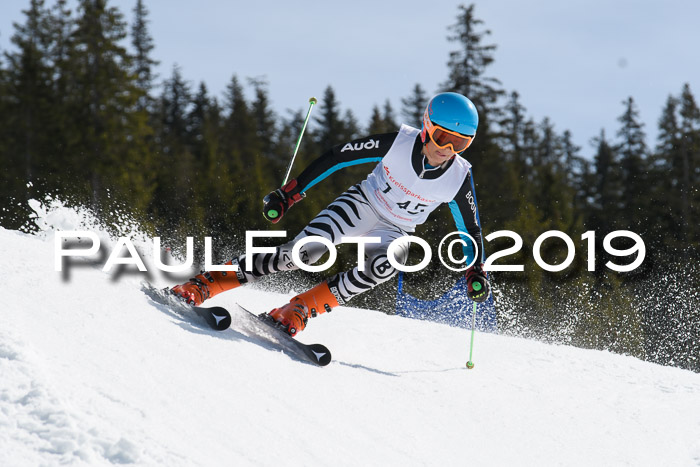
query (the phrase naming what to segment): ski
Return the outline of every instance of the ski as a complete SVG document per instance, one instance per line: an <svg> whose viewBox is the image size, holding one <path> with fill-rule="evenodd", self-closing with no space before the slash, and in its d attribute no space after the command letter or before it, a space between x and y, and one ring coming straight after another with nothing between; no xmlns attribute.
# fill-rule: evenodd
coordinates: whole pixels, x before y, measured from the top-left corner
<svg viewBox="0 0 700 467"><path fill-rule="evenodd" d="M325 346L321 344L305 344L297 340L278 327L275 321L265 313L257 315L237 304L236 304L239 314L243 314L249 322L255 324L256 334L261 336L272 342L277 343L299 356L303 356L310 362L320 366L326 366L331 362L332 358L330 350Z"/></svg>
<svg viewBox="0 0 700 467"><path fill-rule="evenodd" d="M211 307L193 306L188 304L171 294L168 289L158 289L150 284L144 283L141 290L155 302L166 306L181 315L185 316L193 311L198 316L203 319L210 328L220 332L231 328L250 337L257 337L307 362L320 366L327 366L332 360L330 349L321 344L305 344L295 339L278 327L276 323L265 313L257 315L237 304L230 311L220 306Z"/></svg>
<svg viewBox="0 0 700 467"><path fill-rule="evenodd" d="M203 318L212 329L218 331L224 331L230 327L232 320L230 313L225 308L217 306L217 307L195 307L193 309L199 316Z"/></svg>

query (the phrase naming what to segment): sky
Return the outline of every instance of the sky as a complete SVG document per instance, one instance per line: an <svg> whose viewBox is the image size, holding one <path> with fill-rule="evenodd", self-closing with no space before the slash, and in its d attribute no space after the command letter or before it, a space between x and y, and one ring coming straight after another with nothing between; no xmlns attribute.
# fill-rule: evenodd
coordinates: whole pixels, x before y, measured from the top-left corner
<svg viewBox="0 0 700 467"><path fill-rule="evenodd" d="M251 2L215 0L148 0L147 5L160 79L169 78L176 63L194 87L203 80L213 95L221 98L234 73L246 84L249 77L267 80L270 99L280 118L290 116L287 110L306 110L310 96L321 99L328 84L333 86L342 109L352 109L362 126L367 126L373 107L389 100L400 117L401 98L408 97L417 82L430 94L436 93L448 76L448 55L459 46L447 40L462 2L438 0L428 2L355 0L350 2L312 0ZM700 101L700 27L700 0L584 0L523 2L518 0L476 1L475 14L491 32L486 42L496 44L495 61L486 74L499 79L507 92L518 91L529 116L539 122L548 116L560 133L568 129L586 157L595 152L589 141L602 130L614 140L623 99L634 97L651 147L656 146L657 122L668 95L679 95L685 82ZM21 10L28 6L30 0L0 0L0 49L11 49L12 21L23 21ZM110 0L130 21L136 0Z"/></svg>

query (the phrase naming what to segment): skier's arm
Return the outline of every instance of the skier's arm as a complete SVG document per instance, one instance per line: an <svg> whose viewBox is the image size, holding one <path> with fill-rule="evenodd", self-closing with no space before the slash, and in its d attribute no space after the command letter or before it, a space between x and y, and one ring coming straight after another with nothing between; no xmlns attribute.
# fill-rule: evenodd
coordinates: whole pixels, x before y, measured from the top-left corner
<svg viewBox="0 0 700 467"><path fill-rule="evenodd" d="M458 230L469 233L476 243L478 254L474 250L475 246L473 242L465 236L462 237L466 244L463 249L467 264L471 263L477 254L476 262L465 272L468 296L475 302L483 302L488 299L491 289L488 279L482 268L485 258L480 220L471 168L468 174L454 199L449 204L452 213Z"/></svg>
<svg viewBox="0 0 700 467"><path fill-rule="evenodd" d="M383 134L373 135L336 146L327 151L307 167L296 179L301 193L305 193L309 189L333 173L346 167L371 162L379 162L388 152L398 133L394 132Z"/></svg>
<svg viewBox="0 0 700 467"><path fill-rule="evenodd" d="M468 174L455 197L449 204L450 209L452 214L458 231L466 232L474 238L478 247L478 255L476 264L482 264L485 258L480 220L471 168ZM467 264L471 263L475 256L474 245L472 241L466 236L461 236L466 244L463 249Z"/></svg>
<svg viewBox="0 0 700 467"><path fill-rule="evenodd" d="M349 166L372 162L379 162L388 152L398 133L391 133L374 135L336 146L327 151L320 157L310 164L297 178L290 181L284 186L266 195L263 201L263 216L271 222L275 223L279 222L288 209L305 197L306 190L310 188L336 171Z"/></svg>

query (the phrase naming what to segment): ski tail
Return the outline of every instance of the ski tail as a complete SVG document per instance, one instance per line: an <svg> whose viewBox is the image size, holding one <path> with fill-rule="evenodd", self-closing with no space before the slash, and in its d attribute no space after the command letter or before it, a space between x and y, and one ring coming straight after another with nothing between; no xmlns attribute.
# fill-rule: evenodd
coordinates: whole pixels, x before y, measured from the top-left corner
<svg viewBox="0 0 700 467"><path fill-rule="evenodd" d="M204 319L211 328L217 331L224 331L230 327L232 320L230 313L225 308L216 306L218 307L193 307L194 310L198 315Z"/></svg>
<svg viewBox="0 0 700 467"><path fill-rule="evenodd" d="M325 366L329 364L332 360L332 356L328 348L321 344L312 344L310 345L305 345L307 350L305 353L308 357L315 361L319 366Z"/></svg>
<svg viewBox="0 0 700 467"><path fill-rule="evenodd" d="M331 362L332 358L330 350L325 346L321 344L305 344L292 337L276 325L274 321L265 313L257 315L237 304L237 309L246 316L250 317L257 334L286 348L291 352L318 366L326 366Z"/></svg>
<svg viewBox="0 0 700 467"><path fill-rule="evenodd" d="M205 321L213 330L220 331L224 331L230 327L232 320L230 313L224 307L196 307L186 303L181 299L170 292L168 288L159 289L148 283L142 283L142 291L155 302L166 306L181 313L188 313L193 311Z"/></svg>

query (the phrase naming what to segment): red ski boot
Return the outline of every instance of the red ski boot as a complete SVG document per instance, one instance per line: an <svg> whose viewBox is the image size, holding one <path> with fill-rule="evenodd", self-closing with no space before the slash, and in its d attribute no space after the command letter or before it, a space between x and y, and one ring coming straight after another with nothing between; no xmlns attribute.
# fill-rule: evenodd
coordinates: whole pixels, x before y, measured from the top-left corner
<svg viewBox="0 0 700 467"><path fill-rule="evenodd" d="M338 305L338 301L328 287L327 282L323 282L317 286L307 291L292 298L289 303L279 308L274 309L267 314L279 324L289 335L294 336L305 328L309 317L314 317L322 313L329 311Z"/></svg>
<svg viewBox="0 0 700 467"><path fill-rule="evenodd" d="M241 285L234 271L215 271L211 272L201 271L203 272L183 284L174 286L171 290L172 293L184 299L187 303L195 306L199 306L206 300L217 295L222 292L235 288ZM229 261L226 265L231 265L233 261Z"/></svg>

